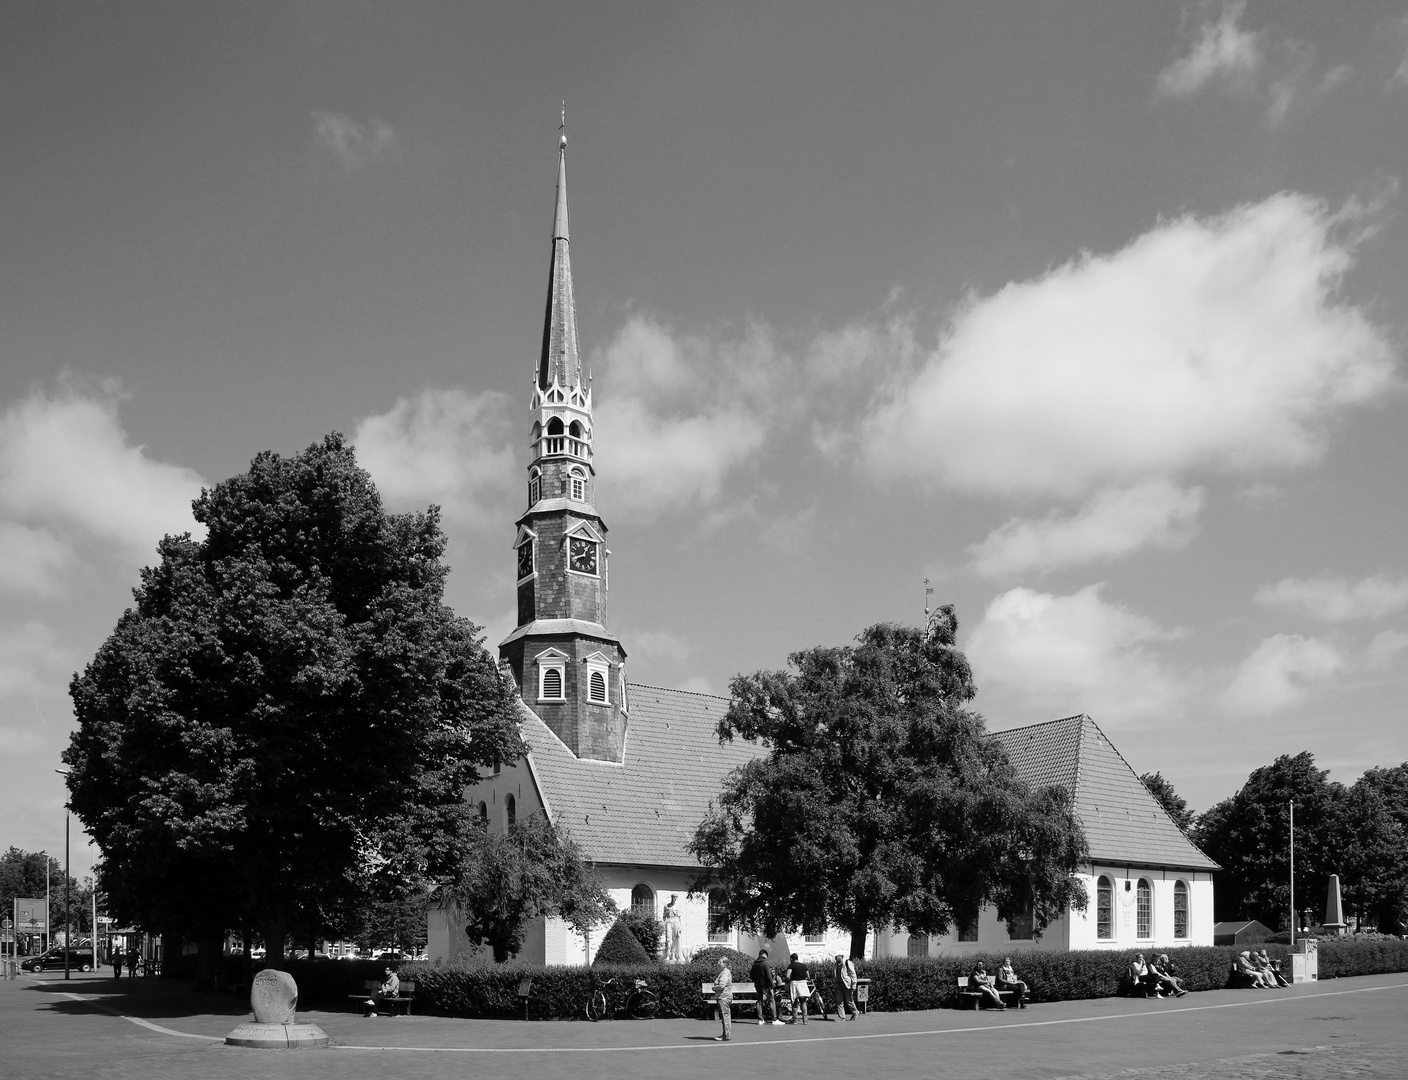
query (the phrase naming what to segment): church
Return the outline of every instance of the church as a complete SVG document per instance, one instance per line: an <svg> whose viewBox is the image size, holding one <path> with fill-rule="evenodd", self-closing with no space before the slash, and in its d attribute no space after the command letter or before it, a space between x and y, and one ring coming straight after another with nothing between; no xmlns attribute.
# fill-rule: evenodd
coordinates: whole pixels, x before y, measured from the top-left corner
<svg viewBox="0 0 1408 1080"><path fill-rule="evenodd" d="M570 259L565 134L560 138L550 272L541 344L530 409L532 457L527 475L527 508L514 524L518 625L498 646L519 687L520 728L529 752L517 762L505 763L465 793L487 829L500 830L535 812L572 833L617 904L661 913L672 900L683 914L683 954L714 943L754 951L761 940L730 924L705 895L687 895L699 868L685 848L728 772L763 751L738 741L720 745L714 730L728 706L727 698L628 683L625 648L608 627L610 559L606 525L597 513L592 392L580 356ZM1029 923L1008 927L991 908L974 914L947 937L933 939L884 926L867 938L866 956L1089 948L1158 950L1213 942L1213 863L1184 836L1091 717L1077 716L995 733L1021 778L1030 785L1060 784L1070 793L1090 846L1091 864L1082 873L1090 903L1085 911L1069 911L1035 940ZM560 920L546 918L530 928L519 958L542 964L589 964L607 928L581 936ZM478 951L445 909L431 909L427 950L432 959L450 960ZM812 959L848 950L849 936L833 927L822 934L788 936L788 948Z"/></svg>

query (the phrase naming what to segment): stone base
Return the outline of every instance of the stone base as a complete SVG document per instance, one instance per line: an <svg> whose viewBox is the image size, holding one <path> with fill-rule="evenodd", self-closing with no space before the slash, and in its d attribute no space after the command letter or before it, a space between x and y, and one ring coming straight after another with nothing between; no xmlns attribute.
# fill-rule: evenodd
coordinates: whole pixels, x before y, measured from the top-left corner
<svg viewBox="0 0 1408 1080"><path fill-rule="evenodd" d="M240 1025L230 1032L225 1041L226 1045L273 1049L296 1048L308 1048L328 1045L330 1039L317 1025L308 1023L272 1024L249 1022Z"/></svg>

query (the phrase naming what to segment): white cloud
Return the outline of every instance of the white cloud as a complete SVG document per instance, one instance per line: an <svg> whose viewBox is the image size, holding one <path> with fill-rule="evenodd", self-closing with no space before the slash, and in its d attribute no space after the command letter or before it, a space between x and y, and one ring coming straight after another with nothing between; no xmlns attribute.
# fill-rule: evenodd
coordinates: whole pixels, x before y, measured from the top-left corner
<svg viewBox="0 0 1408 1080"><path fill-rule="evenodd" d="M1182 636L1121 605L1104 601L1099 583L1067 595L1055 595L1017 587L993 598L966 646L979 689L978 705L994 719L1042 719L1087 712L1112 725L1141 720L1174 718L1187 700L1190 681L1177 677L1160 656L1157 645ZM1003 713L995 714L989 702L995 702Z"/></svg>
<svg viewBox="0 0 1408 1080"><path fill-rule="evenodd" d="M974 571L985 577L1003 577L1031 570L1047 570L1103 559L1119 558L1147 546L1171 550L1185 546L1193 536L1195 521L1202 504L1202 489L1185 490L1167 481L1152 481L1128 487L1102 490L1074 515L1062 516L1054 511L1041 520L1012 518L969 549Z"/></svg>
<svg viewBox="0 0 1408 1080"><path fill-rule="evenodd" d="M388 506L398 510L422 510L430 503L440 504L447 522L474 530L500 529L512 514L509 503L521 485L526 506L526 472L519 483L510 440L512 410L505 396L492 391L472 396L459 389L442 390L426 388L413 398L400 398L387 412L364 418L357 424L353 437L359 463L371 474ZM527 443L526 411L522 419L522 436Z"/></svg>
<svg viewBox="0 0 1408 1080"><path fill-rule="evenodd" d="M398 145L398 139L394 130L382 120L372 116L364 125L345 115L324 111L315 111L311 114L315 123L315 137L332 151L339 161L348 169L358 169L394 151Z"/></svg>
<svg viewBox="0 0 1408 1080"><path fill-rule="evenodd" d="M1404 15L1396 24L1396 30L1399 38L1401 59L1388 84L1390 89L1399 86L1408 85L1408 15Z"/></svg>
<svg viewBox="0 0 1408 1080"><path fill-rule="evenodd" d="M710 680L703 676L693 676L686 679L679 685L678 689L692 693L711 695L716 693Z"/></svg>
<svg viewBox="0 0 1408 1080"><path fill-rule="evenodd" d="M687 641L674 634L664 631L638 631L630 634L631 654L647 659L682 661L688 658L692 651Z"/></svg>
<svg viewBox="0 0 1408 1080"><path fill-rule="evenodd" d="M118 562L134 567L152 560L158 540L166 533L199 532L189 506L201 489L201 478L191 470L153 460L141 446L131 446L119 420L117 394L111 389L92 395L67 386L57 396L34 393L0 413L0 528L11 565L0 578L7 584L43 594L61 586L60 572L72 564L76 552L99 564Z"/></svg>
<svg viewBox="0 0 1408 1080"><path fill-rule="evenodd" d="M1320 685L1347 668L1347 658L1335 645L1323 639L1285 634L1277 634L1263 640L1238 667L1230 683L1219 695L1218 702L1224 710L1234 715L1259 716L1288 709L1300 703Z"/></svg>
<svg viewBox="0 0 1408 1080"><path fill-rule="evenodd" d="M1408 649L1408 632L1396 630L1385 630L1376 635L1365 651L1364 665L1371 670L1380 670L1392 667L1396 661L1399 654Z"/></svg>
<svg viewBox="0 0 1408 1080"><path fill-rule="evenodd" d="M764 444L776 406L775 381L788 362L776 349L768 332L756 325L737 338L715 340L679 333L649 318L633 314L597 358L607 373L610 389L595 406L597 468L612 481L603 498L640 519L680 507L713 503L720 498L726 480L752 458Z"/></svg>
<svg viewBox="0 0 1408 1080"><path fill-rule="evenodd" d="M1254 595L1258 603L1300 610L1313 617L1332 622L1378 618L1408 608L1408 577L1392 579L1379 574L1354 581L1341 577L1286 578L1273 585L1262 586Z"/></svg>
<svg viewBox="0 0 1408 1080"><path fill-rule="evenodd" d="M1197 25L1188 52L1174 61L1159 74L1157 86L1161 94L1175 97L1192 95L1212 83L1221 82L1235 88L1249 87L1264 63L1265 58L1260 34L1246 30L1239 24L1245 9L1245 2L1225 2L1215 18L1208 18Z"/></svg>
<svg viewBox="0 0 1408 1080"><path fill-rule="evenodd" d="M1086 255L1033 281L1014 283L960 311L934 353L886 387L861 427L862 457L881 476L921 478L968 490L1010 495L1048 494L1071 499L1105 487L1205 470L1240 473L1312 463L1324 452L1326 424L1340 409L1374 401L1393 383L1395 358L1387 337L1360 309L1338 298L1339 283L1353 263L1353 249L1335 234L1345 217L1302 195L1282 194L1214 218L1183 217L1160 224L1113 255Z"/></svg>

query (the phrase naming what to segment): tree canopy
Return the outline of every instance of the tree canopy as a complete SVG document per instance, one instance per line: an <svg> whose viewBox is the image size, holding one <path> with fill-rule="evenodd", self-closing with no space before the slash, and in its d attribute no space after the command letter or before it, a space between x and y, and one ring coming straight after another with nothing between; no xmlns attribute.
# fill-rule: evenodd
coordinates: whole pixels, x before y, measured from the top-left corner
<svg viewBox="0 0 1408 1080"><path fill-rule="evenodd" d="M721 888L730 919L771 936L780 930L840 925L851 934L851 955L862 955L869 926L892 924L939 935L991 902L1009 923L1030 914L1037 934L1068 908L1085 904L1084 888L1072 875L1087 858L1087 847L1066 791L1056 787L1032 791L1018 780L1001 747L987 735L981 716L966 707L975 694L969 664L956 645L957 620L951 607L942 607L923 630L890 624L871 626L851 646L813 648L790 655L788 669L738 676L731 684L732 703L717 729L721 741L741 738L760 742L768 753L734 770L689 847L705 868L694 888Z"/></svg>
<svg viewBox="0 0 1408 1080"><path fill-rule="evenodd" d="M583 935L613 915L617 909L568 832L556 830L543 814L535 813L522 818L502 832L476 826L460 852L460 863L439 896L452 917L461 920L466 937L477 945L490 945L496 962L504 962L521 948L527 924L540 916L557 916Z"/></svg>
<svg viewBox="0 0 1408 1080"><path fill-rule="evenodd" d="M420 514L388 514L349 445L336 433L293 457L261 452L246 472L202 492L192 507L207 536L166 536L158 546L159 563L142 571L134 602L70 689L78 724L66 753L72 806L103 852L102 879L118 919L208 940L235 926L261 929L272 961L278 962L291 923L352 906L371 875L391 869L393 877L435 876L453 859L455 838L469 830L461 793L485 765L520 753L512 689L481 642L478 628L443 605L445 539L434 507Z"/></svg>
<svg viewBox="0 0 1408 1080"><path fill-rule="evenodd" d="M1179 796L1169 781L1157 772L1141 774L1140 779L1149 792L1163 808L1180 830L1187 834L1193 827L1196 817L1189 809L1186 800Z"/></svg>

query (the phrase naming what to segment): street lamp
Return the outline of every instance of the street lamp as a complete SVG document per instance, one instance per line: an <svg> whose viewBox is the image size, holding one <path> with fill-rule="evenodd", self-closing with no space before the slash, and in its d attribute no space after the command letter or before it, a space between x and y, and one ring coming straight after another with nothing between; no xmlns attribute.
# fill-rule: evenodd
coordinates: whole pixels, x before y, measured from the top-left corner
<svg viewBox="0 0 1408 1080"><path fill-rule="evenodd" d="M66 799L65 838L65 932L64 957L64 977L66 981L71 978L70 963L72 951L70 902L70 814L68 804ZM56 773L67 777L70 770L58 769Z"/></svg>

